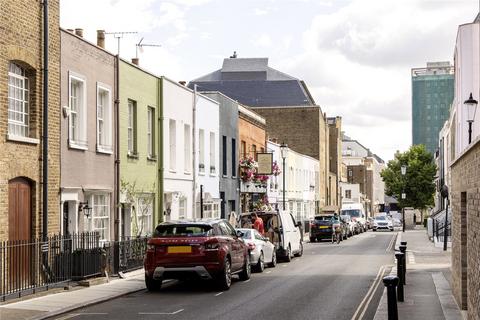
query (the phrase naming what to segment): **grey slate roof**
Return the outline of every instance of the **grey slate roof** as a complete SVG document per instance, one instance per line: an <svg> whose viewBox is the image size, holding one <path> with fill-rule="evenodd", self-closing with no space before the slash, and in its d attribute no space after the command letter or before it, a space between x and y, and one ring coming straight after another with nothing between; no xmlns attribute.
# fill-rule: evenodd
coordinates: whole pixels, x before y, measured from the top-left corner
<svg viewBox="0 0 480 320"><path fill-rule="evenodd" d="M218 91L243 104L253 107L296 106L308 106L315 105L315 101L309 92L304 82L296 78L274 69L268 66L268 58L230 58L224 59L222 68L192 81L187 85L192 89L196 83L198 91Z"/></svg>

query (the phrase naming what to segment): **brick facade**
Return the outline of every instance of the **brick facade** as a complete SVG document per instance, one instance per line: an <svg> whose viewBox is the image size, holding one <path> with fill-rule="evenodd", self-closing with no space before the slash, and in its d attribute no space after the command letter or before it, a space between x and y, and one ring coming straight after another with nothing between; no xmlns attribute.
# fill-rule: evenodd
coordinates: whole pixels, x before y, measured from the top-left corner
<svg viewBox="0 0 480 320"><path fill-rule="evenodd" d="M450 195L453 214L452 231L452 286L453 292L459 306L463 309L468 309L468 319L473 320L480 319L480 237L479 233L480 227L480 141L478 141L455 160L451 167L452 187L451 185Z"/></svg>
<svg viewBox="0 0 480 320"><path fill-rule="evenodd" d="M41 201L42 195L41 183L42 179L42 114L43 110L42 81L43 74L42 29L42 23L43 19L41 2L32 0L18 1L9 0L1 2L0 11L0 151L0 217L0 240L8 239L9 195L9 181L17 177L27 178L31 185L32 225L31 236L38 236L41 231L42 225ZM49 214L48 233L59 232L59 202L60 160L59 151L60 123L59 93L60 51L59 11L59 0L49 1L49 165L48 208ZM8 130L8 75L10 62L14 62L25 69L30 82L29 107L29 138L34 138L29 143L7 140Z"/></svg>

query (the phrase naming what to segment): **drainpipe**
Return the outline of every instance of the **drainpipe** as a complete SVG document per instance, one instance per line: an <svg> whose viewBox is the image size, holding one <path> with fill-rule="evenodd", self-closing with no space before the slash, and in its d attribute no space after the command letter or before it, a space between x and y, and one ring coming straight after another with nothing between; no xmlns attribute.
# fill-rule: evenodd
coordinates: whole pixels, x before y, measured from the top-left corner
<svg viewBox="0 0 480 320"><path fill-rule="evenodd" d="M120 151L119 142L119 133L120 129L119 124L119 107L120 103L119 96L119 56L118 53L115 57L115 74L114 78L115 88L115 99L114 103L115 107L115 140L114 147L115 145L114 176L115 174L114 181L114 240L119 242L120 234L120 221L119 217L120 201L120 172L119 168L120 162L119 149Z"/></svg>
<svg viewBox="0 0 480 320"><path fill-rule="evenodd" d="M42 174L42 196L43 200L42 207L43 220L42 231L43 242L47 240L48 226L48 44L49 40L48 36L49 28L48 21L49 23L48 14L48 0L43 0L43 52L44 50L43 59L44 57L43 66L43 135Z"/></svg>
<svg viewBox="0 0 480 320"><path fill-rule="evenodd" d="M195 164L196 148L195 133L196 127L196 115L197 93L197 86L195 83L194 88L194 92L192 114L192 130L193 136L192 158L193 168L192 166L193 184L193 197L192 204L193 210L192 212L193 218L196 218L196 185L197 181L196 176L196 168Z"/></svg>
<svg viewBox="0 0 480 320"><path fill-rule="evenodd" d="M158 134L156 135L158 139L158 158L157 163L159 164L158 169L158 199L159 197L158 206L158 214L156 222L158 223L162 222L164 218L163 214L164 202L164 146L163 139L164 135L163 124L164 119L163 110L163 78L161 77L157 79L158 87L157 94L158 92L158 124Z"/></svg>

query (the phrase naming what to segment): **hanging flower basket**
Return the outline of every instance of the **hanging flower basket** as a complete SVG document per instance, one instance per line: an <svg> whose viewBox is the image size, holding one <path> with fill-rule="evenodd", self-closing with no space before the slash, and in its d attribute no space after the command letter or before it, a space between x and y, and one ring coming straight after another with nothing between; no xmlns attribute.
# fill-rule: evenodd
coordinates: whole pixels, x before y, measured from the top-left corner
<svg viewBox="0 0 480 320"><path fill-rule="evenodd" d="M281 171L279 166L277 162L278 161L274 161L272 165L272 174L275 176L277 176L281 174Z"/></svg>
<svg viewBox="0 0 480 320"><path fill-rule="evenodd" d="M254 159L253 157L249 156L239 161L240 172L240 176L242 180L242 181L247 182L252 181L254 178L257 167L258 169L258 164Z"/></svg>

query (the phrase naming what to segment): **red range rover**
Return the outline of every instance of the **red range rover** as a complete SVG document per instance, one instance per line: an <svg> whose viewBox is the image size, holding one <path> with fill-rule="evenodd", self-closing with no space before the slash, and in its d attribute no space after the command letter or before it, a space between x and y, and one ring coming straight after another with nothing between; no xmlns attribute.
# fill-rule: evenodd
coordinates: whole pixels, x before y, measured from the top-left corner
<svg viewBox="0 0 480 320"><path fill-rule="evenodd" d="M144 261L146 287L150 292L160 289L163 279L187 279L198 278L208 280L213 279L222 290L228 290L231 284L231 276L238 273L240 280L248 280L251 274L248 248L241 237L227 221L222 219L172 221L159 224L156 228L152 237L148 242L146 255Z"/></svg>

